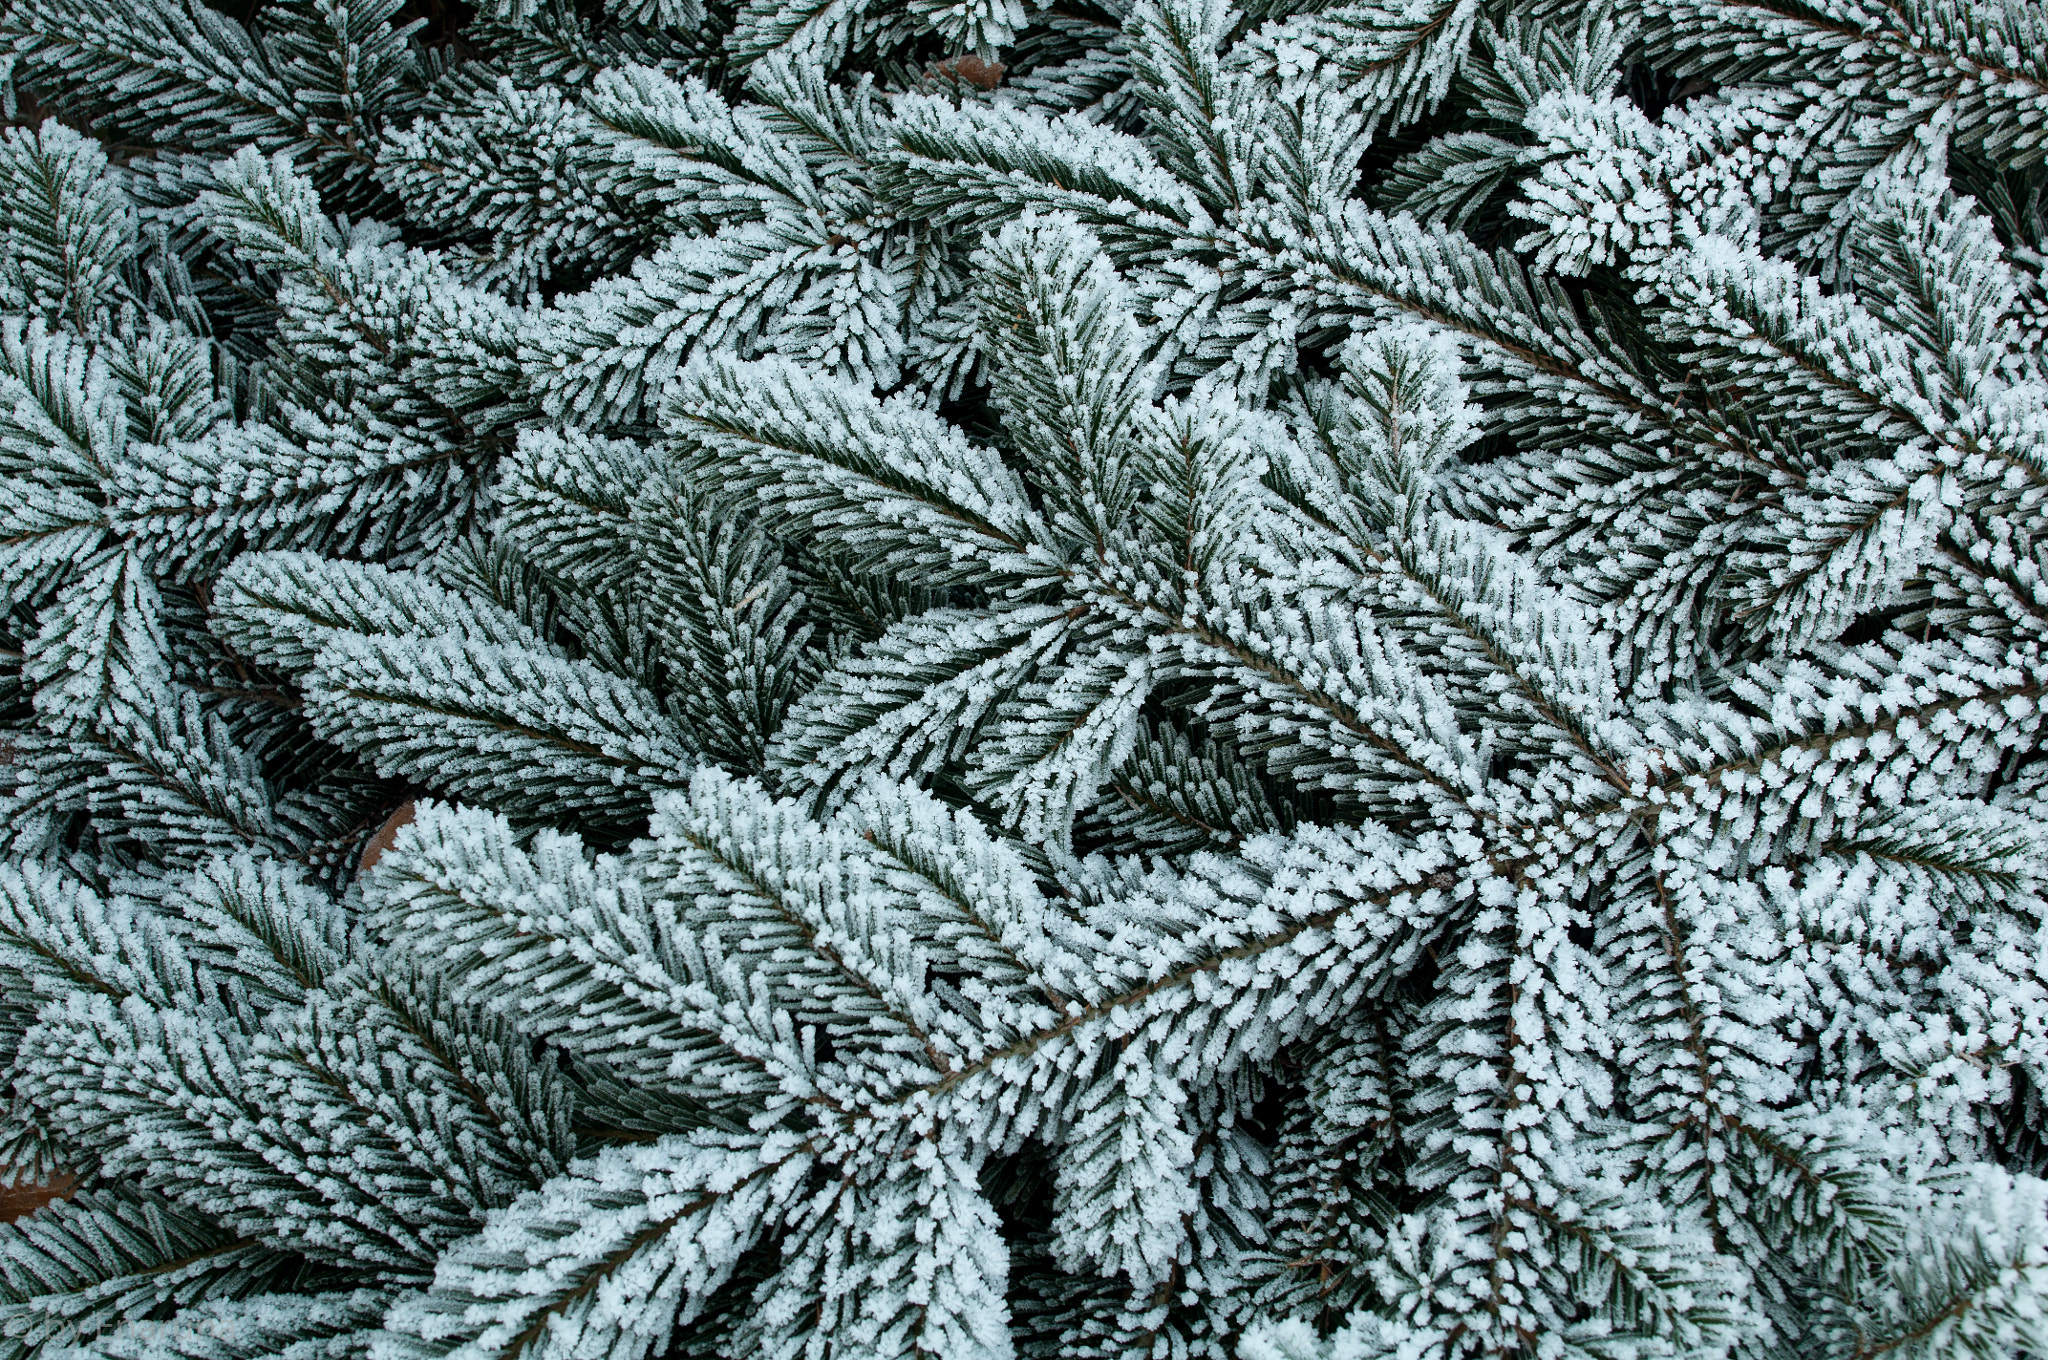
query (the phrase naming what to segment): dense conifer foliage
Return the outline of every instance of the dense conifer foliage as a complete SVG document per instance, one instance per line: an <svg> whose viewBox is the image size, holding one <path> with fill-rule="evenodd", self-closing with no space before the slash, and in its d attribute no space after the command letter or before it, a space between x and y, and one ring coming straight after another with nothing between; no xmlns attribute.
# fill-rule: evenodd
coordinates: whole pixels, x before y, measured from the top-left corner
<svg viewBox="0 0 2048 1360"><path fill-rule="evenodd" d="M704 0L274 0L233 13L191 0L5 0L0 62L15 119L0 140L0 1179L73 1191L0 1230L0 1360L571 1360L1086 1357L1924 1360L2048 1355L2048 200L2048 13L2037 0Z"/></svg>

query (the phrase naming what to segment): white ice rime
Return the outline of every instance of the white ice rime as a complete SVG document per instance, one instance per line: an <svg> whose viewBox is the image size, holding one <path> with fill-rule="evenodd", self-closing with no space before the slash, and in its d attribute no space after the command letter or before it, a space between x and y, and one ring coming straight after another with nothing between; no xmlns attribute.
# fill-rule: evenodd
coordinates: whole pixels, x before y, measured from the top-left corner
<svg viewBox="0 0 2048 1360"><path fill-rule="evenodd" d="M2039 1360L2048 1342L2048 17L2040 0L1110 0L1049 7L1009 0L0 1L0 939L0 1187L42 1205L0 1226L0 1360Z"/></svg>

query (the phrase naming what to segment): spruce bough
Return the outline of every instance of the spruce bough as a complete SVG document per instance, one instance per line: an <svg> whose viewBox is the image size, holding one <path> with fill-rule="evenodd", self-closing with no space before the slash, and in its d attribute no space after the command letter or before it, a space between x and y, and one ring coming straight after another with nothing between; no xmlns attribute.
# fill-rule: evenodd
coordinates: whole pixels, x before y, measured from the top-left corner
<svg viewBox="0 0 2048 1360"><path fill-rule="evenodd" d="M1102 0L1053 10L1006 0L493 0L428 27L394 0L277 0L239 19L188 0L8 0L0 65L20 119L0 136L0 1178L78 1188L0 1231L0 1360L572 1360L1081 1357L1277 1360L1988 1360L2048 1353L2048 763L2048 290L2048 20L2036 2Z"/></svg>

